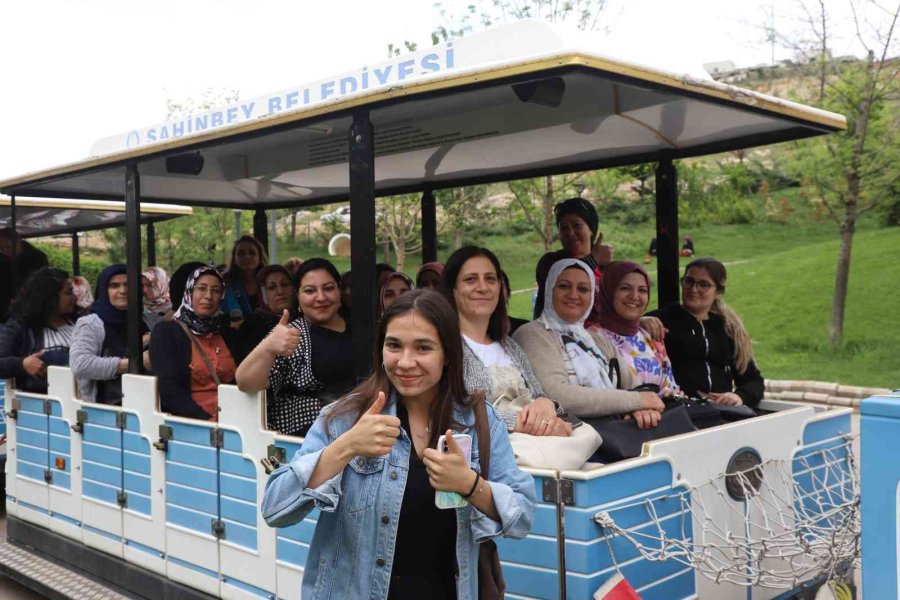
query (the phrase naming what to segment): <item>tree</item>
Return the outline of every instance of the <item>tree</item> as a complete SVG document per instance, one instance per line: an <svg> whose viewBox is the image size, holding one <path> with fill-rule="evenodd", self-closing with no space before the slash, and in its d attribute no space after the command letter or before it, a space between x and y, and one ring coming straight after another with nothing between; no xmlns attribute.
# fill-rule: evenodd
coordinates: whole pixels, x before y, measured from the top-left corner
<svg viewBox="0 0 900 600"><path fill-rule="evenodd" d="M439 232L446 231L453 235L453 248L458 249L462 247L464 234L471 230L471 223L484 222L491 214L485 202L488 187L484 185L476 185L464 187L440 190L436 192L436 203L440 210L438 227Z"/></svg>
<svg viewBox="0 0 900 600"><path fill-rule="evenodd" d="M422 246L421 233L421 199L415 193L395 196L390 196L379 200L376 213L376 233L379 243L389 243L393 250L396 257L396 268L399 272L403 270L407 254L421 251Z"/></svg>
<svg viewBox="0 0 900 600"><path fill-rule="evenodd" d="M815 201L838 225L840 240L829 335L830 344L835 347L842 342L853 238L858 218L863 214L877 207L892 194L900 175L896 165L900 155L900 114L897 103L900 98L900 60L889 58L896 53L896 28L900 11L900 3L889 9L873 2L851 2L858 40L866 50L866 60L853 64L840 64L832 60L828 43L828 20L823 3L819 1L817 10L809 11L820 62L829 59L828 64L818 69L821 106L847 116L847 130L820 139L796 143L796 159L793 164L796 173L814 193ZM881 26L871 26L865 17L865 11L878 15Z"/></svg>
<svg viewBox="0 0 900 600"><path fill-rule="evenodd" d="M579 195L575 187L586 173L574 173L561 176L551 176L508 182L507 184L514 197L516 205L522 210L526 220L530 225L540 236L543 242L545 252L552 250L552 245L557 233L554 216L554 205L559 194Z"/></svg>

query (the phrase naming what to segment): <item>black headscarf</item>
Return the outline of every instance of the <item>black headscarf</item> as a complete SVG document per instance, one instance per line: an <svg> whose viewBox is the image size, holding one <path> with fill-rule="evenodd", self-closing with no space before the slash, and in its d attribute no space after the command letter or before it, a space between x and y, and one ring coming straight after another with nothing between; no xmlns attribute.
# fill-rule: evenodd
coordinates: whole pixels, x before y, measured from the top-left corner
<svg viewBox="0 0 900 600"><path fill-rule="evenodd" d="M114 307L111 303L109 299L108 289L110 281L114 276L127 274L127 267L123 264L115 264L105 268L99 275L94 302L91 307L90 312L98 315L104 323L113 327L125 327L127 322L127 310L122 310Z"/></svg>

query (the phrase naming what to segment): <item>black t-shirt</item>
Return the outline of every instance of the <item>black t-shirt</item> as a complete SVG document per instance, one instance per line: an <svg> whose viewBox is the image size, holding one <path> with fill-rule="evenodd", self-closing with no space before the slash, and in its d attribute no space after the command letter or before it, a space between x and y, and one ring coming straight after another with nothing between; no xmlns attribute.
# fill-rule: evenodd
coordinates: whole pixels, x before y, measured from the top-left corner
<svg viewBox="0 0 900 600"><path fill-rule="evenodd" d="M401 506L388 599L393 600L417 600L425 598L440 600L456 600L455 574L457 570L456 555L456 537L457 533L456 510L438 509L435 505L435 491L430 485L425 465L415 452L415 446L411 443L409 471ZM402 427L412 439L407 413L402 404L398 402L397 413Z"/></svg>
<svg viewBox="0 0 900 600"><path fill-rule="evenodd" d="M351 330L348 324L344 332L337 332L333 330L310 324L311 352L311 366L314 377L326 387L316 394L324 404L337 399L352 389L354 385L354 374L352 357L353 351Z"/></svg>

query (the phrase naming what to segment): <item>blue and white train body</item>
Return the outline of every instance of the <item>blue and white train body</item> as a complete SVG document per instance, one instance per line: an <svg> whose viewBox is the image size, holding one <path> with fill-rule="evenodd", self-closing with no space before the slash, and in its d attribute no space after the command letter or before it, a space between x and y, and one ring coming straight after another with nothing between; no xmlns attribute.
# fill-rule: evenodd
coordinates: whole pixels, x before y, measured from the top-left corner
<svg viewBox="0 0 900 600"><path fill-rule="evenodd" d="M296 526L275 530L264 524L258 506L267 479L261 459L268 456L291 457L303 441L264 430L262 397L243 394L233 386L220 387L220 421L214 424L160 414L154 377L124 375L122 408L82 402L74 396L74 380L69 368L49 367L49 394L18 393L8 382L5 391L8 443L6 508L11 519L61 535L68 543L98 550L123 566L127 563L215 597L298 599L304 564L315 527L315 512ZM845 448L851 429L851 409L824 410L776 401L767 407L775 411L758 418L649 443L639 458L572 471L532 469L538 499L533 532L524 540L501 540L499 546L510 598L591 598L594 591L619 570L645 600L678 598L759 599L786 597L789 590L715 582L676 557L657 561L619 534L598 525L598 514L611 514L622 531L659 537L661 531L673 540L701 544L710 518L721 528L731 519L736 532L744 526L739 513L724 507L722 490L714 490L731 456L751 448L765 461L794 461L823 447ZM881 489L868 503L879 504L881 529L892 518L896 532L897 461L873 461L862 472ZM864 402L863 429L881 427L870 439L886 439L900 421L896 400L881 398ZM881 561L896 555L896 535L884 535L869 556ZM705 488L716 497L699 511L685 491ZM896 586L896 571L880 569L871 586ZM868 407L880 407L876 423L867 426ZM795 479L809 475L794 468Z"/></svg>

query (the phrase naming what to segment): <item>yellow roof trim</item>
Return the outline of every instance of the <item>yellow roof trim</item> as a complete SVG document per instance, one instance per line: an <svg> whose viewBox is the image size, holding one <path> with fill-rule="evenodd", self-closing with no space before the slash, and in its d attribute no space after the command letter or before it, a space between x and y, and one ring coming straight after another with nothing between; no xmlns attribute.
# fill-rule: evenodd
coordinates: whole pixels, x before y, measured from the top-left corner
<svg viewBox="0 0 900 600"><path fill-rule="evenodd" d="M36 208L47 209L125 212L126 208L124 202L90 200L65 200L16 198L16 208ZM140 208L141 215L156 214L178 216L193 215L193 209L188 206L170 205L150 203L141 203ZM11 207L11 200L5 198L0 198L0 207Z"/></svg>
<svg viewBox="0 0 900 600"><path fill-rule="evenodd" d="M655 70L581 53L569 52L556 56L485 68L476 72L461 72L406 85L395 85L388 88L328 102L308 108L302 108L175 139L164 143L157 143L87 159L0 181L0 189L14 187L36 180L56 177L113 163L139 159L144 156L239 135L392 99L463 86L474 83L496 80L568 66L582 66L625 76L764 110L780 115L839 130L846 129L846 118L840 115L717 82L681 78Z"/></svg>

